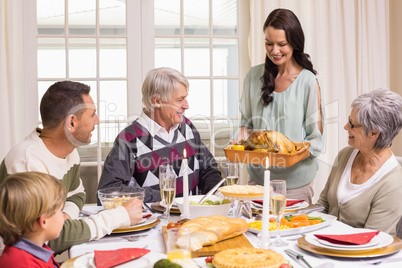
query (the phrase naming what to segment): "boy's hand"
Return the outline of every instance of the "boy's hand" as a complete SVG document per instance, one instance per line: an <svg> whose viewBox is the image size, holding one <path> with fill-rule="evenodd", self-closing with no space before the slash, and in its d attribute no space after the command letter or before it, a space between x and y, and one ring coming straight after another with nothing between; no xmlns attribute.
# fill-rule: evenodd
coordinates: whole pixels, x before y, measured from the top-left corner
<svg viewBox="0 0 402 268"><path fill-rule="evenodd" d="M131 226L136 224L140 222L142 219L142 208L143 202L137 198L133 198L122 204L122 205L127 211L130 218L130 224Z"/></svg>

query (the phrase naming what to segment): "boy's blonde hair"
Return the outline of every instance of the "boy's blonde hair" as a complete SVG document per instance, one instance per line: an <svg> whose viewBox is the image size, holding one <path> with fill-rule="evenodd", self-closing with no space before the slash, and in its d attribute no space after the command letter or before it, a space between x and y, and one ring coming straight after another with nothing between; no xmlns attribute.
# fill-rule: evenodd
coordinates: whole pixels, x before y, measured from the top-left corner
<svg viewBox="0 0 402 268"><path fill-rule="evenodd" d="M0 235L3 239L5 245L11 245L19 241L19 240L26 230L33 231L34 224L39 218L43 214L49 217L55 214L62 204L64 204L66 196L66 191L61 181L48 174L37 172L22 172L9 175L0 186Z"/></svg>

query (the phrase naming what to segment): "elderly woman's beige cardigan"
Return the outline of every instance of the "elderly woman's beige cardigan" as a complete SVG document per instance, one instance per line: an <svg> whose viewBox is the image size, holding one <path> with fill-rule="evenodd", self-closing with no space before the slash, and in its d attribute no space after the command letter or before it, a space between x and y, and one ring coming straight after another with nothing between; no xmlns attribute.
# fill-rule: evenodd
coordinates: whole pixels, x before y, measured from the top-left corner
<svg viewBox="0 0 402 268"><path fill-rule="evenodd" d="M396 232L396 226L402 215L402 167L399 165L386 174L383 178L360 195L342 204L338 204L337 195L338 185L350 156L354 149L353 147L347 147L340 151L334 164L325 187L321 193L318 203L326 207L326 213L336 216L338 220L356 228L366 228L384 231L394 236Z"/></svg>

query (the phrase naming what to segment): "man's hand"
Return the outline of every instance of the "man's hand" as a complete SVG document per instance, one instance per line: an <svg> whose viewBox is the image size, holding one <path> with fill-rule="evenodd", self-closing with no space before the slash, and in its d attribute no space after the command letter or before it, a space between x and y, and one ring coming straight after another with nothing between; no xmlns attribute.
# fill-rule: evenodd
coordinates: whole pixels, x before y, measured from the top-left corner
<svg viewBox="0 0 402 268"><path fill-rule="evenodd" d="M128 213L130 218L130 222L131 226L136 224L140 222L142 219L142 208L143 202L137 198L133 198L122 204L122 206L126 209Z"/></svg>
<svg viewBox="0 0 402 268"><path fill-rule="evenodd" d="M71 219L71 218L67 213L63 212L63 214L64 220Z"/></svg>

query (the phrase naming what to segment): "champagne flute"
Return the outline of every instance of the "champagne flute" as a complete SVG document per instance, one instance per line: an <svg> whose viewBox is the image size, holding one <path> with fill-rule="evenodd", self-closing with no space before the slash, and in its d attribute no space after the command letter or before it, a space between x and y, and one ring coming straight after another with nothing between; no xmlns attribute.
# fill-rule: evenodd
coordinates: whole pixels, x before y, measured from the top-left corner
<svg viewBox="0 0 402 268"><path fill-rule="evenodd" d="M161 196L161 198L164 203L166 207L165 211L162 217L164 219L166 218L168 224L170 221L170 210L176 195L176 174L175 174L172 166L170 165L161 165L159 168L159 181Z"/></svg>
<svg viewBox="0 0 402 268"><path fill-rule="evenodd" d="M226 165L226 185L234 185L238 183L239 177L239 167L238 163L228 162Z"/></svg>
<svg viewBox="0 0 402 268"><path fill-rule="evenodd" d="M227 186L233 185L237 184L237 183L239 179L239 167L238 163L229 162L227 163L226 164L226 173L225 182ZM239 205L238 199L231 203L233 204L232 205L228 213L228 217L240 217L241 215L241 210L239 210L240 216L239 214L238 216L236 212Z"/></svg>
<svg viewBox="0 0 402 268"><path fill-rule="evenodd" d="M272 190L270 199L271 203L271 210L276 220L276 234L277 232L276 239L272 242L272 246L282 247L288 245L288 243L284 241L280 238L280 222L284 212L286 205L286 181L282 180L271 180L270 185Z"/></svg>

